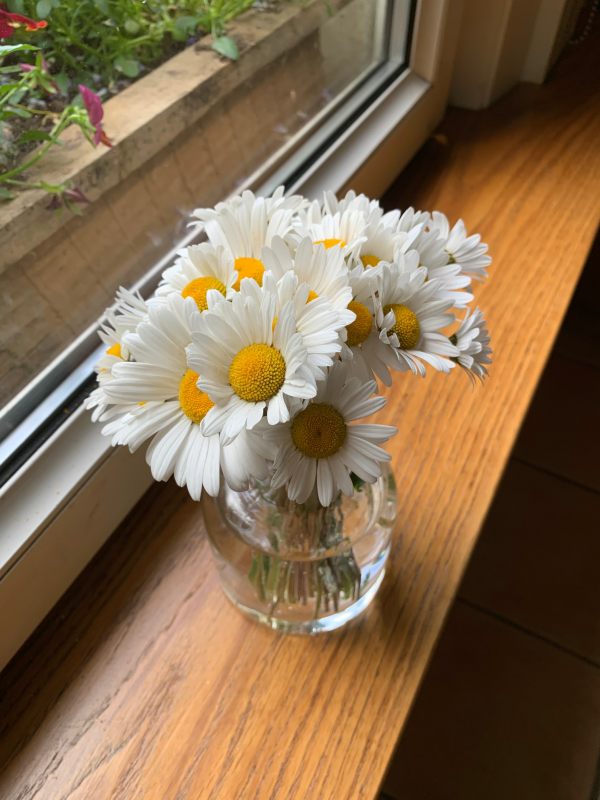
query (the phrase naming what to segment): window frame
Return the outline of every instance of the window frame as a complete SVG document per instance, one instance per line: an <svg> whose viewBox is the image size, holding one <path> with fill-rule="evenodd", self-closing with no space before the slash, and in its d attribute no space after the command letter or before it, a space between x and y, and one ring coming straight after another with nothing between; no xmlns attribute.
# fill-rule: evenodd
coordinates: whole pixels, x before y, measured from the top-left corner
<svg viewBox="0 0 600 800"><path fill-rule="evenodd" d="M0 648L0 668L3 667L153 482L141 448L133 457L125 448L113 448L80 405L65 423L52 433L0 490L2 525L0 539L0 607L12 610L4 616ZM388 187L439 122L446 107L462 6L461 0L418 0L407 67L374 101L355 118L345 131L305 168L289 188L312 197L320 195L324 188L339 192L351 187L377 197ZM390 25L391 42L398 41L402 7L408 5L396 1ZM259 193L270 193L279 177L276 172L256 189ZM150 272L157 275L172 257L170 252Z"/></svg>

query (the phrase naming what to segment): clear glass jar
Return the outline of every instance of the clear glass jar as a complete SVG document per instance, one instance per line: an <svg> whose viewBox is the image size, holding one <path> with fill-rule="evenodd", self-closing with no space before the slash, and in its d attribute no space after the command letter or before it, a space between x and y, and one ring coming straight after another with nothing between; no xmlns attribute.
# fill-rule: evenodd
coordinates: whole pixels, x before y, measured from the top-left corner
<svg viewBox="0 0 600 800"><path fill-rule="evenodd" d="M258 482L252 483L246 491L237 493L224 486L216 500L204 496L202 505L207 530L224 590L233 603L244 613L276 630L294 633L314 633L333 630L345 624L362 612L372 600L382 582L390 547L390 537L396 514L396 492L392 473L387 469L374 485L356 480L353 497L339 495L330 506L323 508L314 497L302 505L289 500L284 490L273 490Z"/></svg>

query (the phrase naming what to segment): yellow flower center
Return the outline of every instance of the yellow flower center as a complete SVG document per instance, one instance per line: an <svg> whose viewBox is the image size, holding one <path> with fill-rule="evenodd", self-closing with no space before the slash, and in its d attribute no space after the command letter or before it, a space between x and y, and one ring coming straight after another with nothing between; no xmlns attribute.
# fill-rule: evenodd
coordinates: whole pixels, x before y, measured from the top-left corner
<svg viewBox="0 0 600 800"><path fill-rule="evenodd" d="M336 246L346 247L346 243L344 240L336 238L324 238L326 239L317 240L312 243L316 245L323 244L326 249L329 249Z"/></svg>
<svg viewBox="0 0 600 800"><path fill-rule="evenodd" d="M216 290L225 296L226 292L226 288L223 283L216 278L207 276L194 279L185 286L181 293L183 298L191 297L194 299L200 311L204 311L208 308L207 297L208 290Z"/></svg>
<svg viewBox="0 0 600 800"><path fill-rule="evenodd" d="M121 347L120 343L117 342L106 349L106 354L120 358L122 358L122 354Z"/></svg>
<svg viewBox="0 0 600 800"><path fill-rule="evenodd" d="M235 393L242 399L248 402L254 402L267 401L278 393L284 383L286 371L285 361L279 350L267 344L262 343L250 345L239 351L233 359L229 371L229 382Z"/></svg>
<svg viewBox="0 0 600 800"><path fill-rule="evenodd" d="M316 299L318 299L318 294L312 290L310 290L308 294L306 302L307 304Z"/></svg>
<svg viewBox="0 0 600 800"><path fill-rule="evenodd" d="M235 259L235 268L238 273L238 278L233 288L238 292L240 288L241 282L244 278L252 278L261 286L265 269L261 260L253 257L240 257Z"/></svg>
<svg viewBox="0 0 600 800"><path fill-rule="evenodd" d="M291 434L293 442L297 449L306 456L313 458L327 458L335 454L345 442L347 429L344 419L340 412L331 405L319 403L311 403L308 407L296 415L291 426Z"/></svg>
<svg viewBox="0 0 600 800"><path fill-rule="evenodd" d="M374 267L379 264L380 260L377 256L368 254L366 254L361 256L361 260L364 267Z"/></svg>
<svg viewBox="0 0 600 800"><path fill-rule="evenodd" d="M207 394L197 388L197 382L200 376L195 371L188 369L180 381L178 394L180 406L187 417L195 423L200 423L204 417L214 404L210 399Z"/></svg>
<svg viewBox="0 0 600 800"><path fill-rule="evenodd" d="M399 304L391 304L384 306L383 312L387 315L391 310L394 314L395 320L395 325L389 330L397 335L401 349L408 350L412 349L418 344L420 337L420 327L418 319L415 313L405 305Z"/></svg>
<svg viewBox="0 0 600 800"><path fill-rule="evenodd" d="M350 347L354 347L363 343L368 337L372 328L372 316L368 308L362 303L356 300L352 300L348 305L348 309L356 314L356 318L351 324L346 327L347 335L347 343Z"/></svg>

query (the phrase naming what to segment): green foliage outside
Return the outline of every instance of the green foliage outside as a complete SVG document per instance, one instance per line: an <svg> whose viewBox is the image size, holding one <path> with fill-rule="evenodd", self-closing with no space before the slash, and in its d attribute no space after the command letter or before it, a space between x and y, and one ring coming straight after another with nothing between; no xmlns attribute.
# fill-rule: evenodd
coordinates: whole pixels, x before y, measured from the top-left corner
<svg viewBox="0 0 600 800"><path fill-rule="evenodd" d="M164 0L45 0L7 0L8 10L39 20L46 20L49 27L37 32L35 42L43 51L61 90L66 91L80 84L116 91L120 79L133 79L203 35L210 34L218 38L224 36L228 22L254 5L264 5L251 0L179 0L175 3ZM238 53L234 44L227 52L227 44L221 41L219 51L229 57ZM20 34L19 41L24 40L24 34Z"/></svg>
<svg viewBox="0 0 600 800"><path fill-rule="evenodd" d="M59 136L66 127L75 123L92 145L110 146L110 141L102 126L102 102L182 49L211 33L211 46L220 56L234 60L239 57L236 42L227 35L227 23L251 7L271 9L284 0L144 0L5 0L0 5L0 201L10 201L21 188L41 188L53 195L50 207L67 206L73 210L87 199L77 188L28 181L28 170L54 146L60 146Z"/></svg>

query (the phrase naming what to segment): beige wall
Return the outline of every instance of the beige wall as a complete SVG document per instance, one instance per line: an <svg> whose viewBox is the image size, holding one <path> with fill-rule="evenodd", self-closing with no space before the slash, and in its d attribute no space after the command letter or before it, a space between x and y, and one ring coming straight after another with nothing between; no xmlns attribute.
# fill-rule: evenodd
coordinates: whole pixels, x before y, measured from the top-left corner
<svg viewBox="0 0 600 800"><path fill-rule="evenodd" d="M583 0L479 0L465 0L456 61L451 88L450 101L453 105L473 109L485 108L520 81L543 82L554 59L558 54L556 44L565 43L564 30L576 17Z"/></svg>

